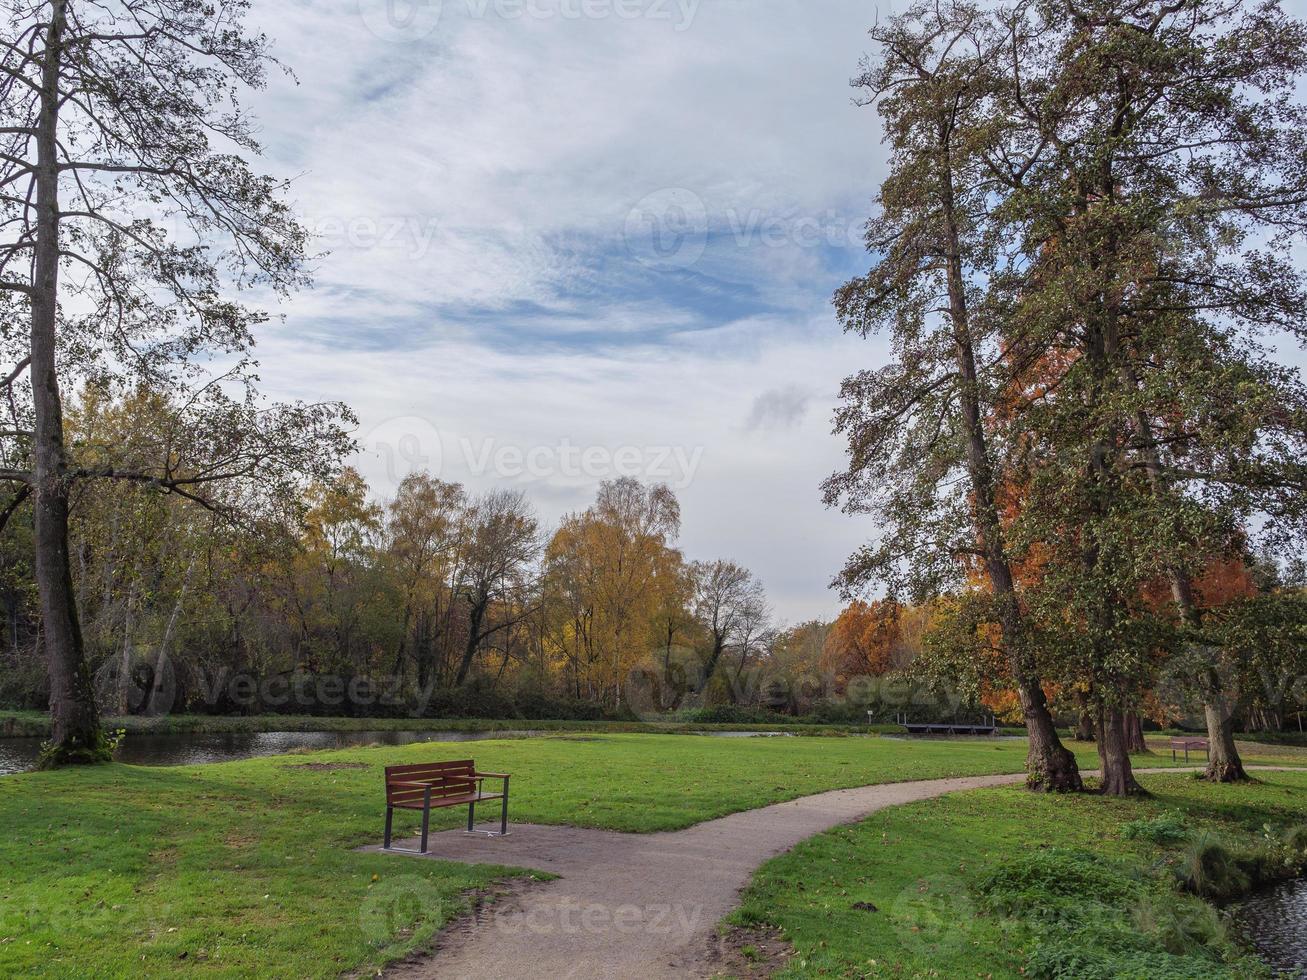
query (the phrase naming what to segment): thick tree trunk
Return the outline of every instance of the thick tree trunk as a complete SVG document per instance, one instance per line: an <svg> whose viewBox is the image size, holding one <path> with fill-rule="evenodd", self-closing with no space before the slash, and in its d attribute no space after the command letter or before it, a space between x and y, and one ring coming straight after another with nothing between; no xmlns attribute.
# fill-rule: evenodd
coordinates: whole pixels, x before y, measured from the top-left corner
<svg viewBox="0 0 1307 980"><path fill-rule="evenodd" d="M1210 781L1223 783L1245 781L1250 778L1244 768L1234 740L1234 726L1232 717L1226 706L1218 689L1204 706L1209 742L1210 759L1204 776Z"/></svg>
<svg viewBox="0 0 1307 980"><path fill-rule="evenodd" d="M1101 794L1111 796L1141 795L1145 792L1135 779L1129 754L1125 742L1125 715L1118 707L1100 707L1097 744L1102 773Z"/></svg>
<svg viewBox="0 0 1307 980"><path fill-rule="evenodd" d="M1002 528L994 498L994 477L984 429L974 348L966 299L960 240L955 214L951 164L946 158L941 175L944 213L947 217L947 270L949 302L956 361L960 379L959 397L976 536L985 557L985 565L992 592L1001 604L1001 629L1011 671L1019 693L1028 734L1027 783L1031 789L1050 791L1080 791L1083 787L1075 756L1060 743L1027 640L1011 568L1003 542Z"/></svg>
<svg viewBox="0 0 1307 980"><path fill-rule="evenodd" d="M1029 741L1027 764L1027 784L1029 788L1049 792L1079 792L1084 788L1075 755L1062 745L1055 728L1042 687L1037 682L1025 681L1019 690Z"/></svg>
<svg viewBox="0 0 1307 980"><path fill-rule="evenodd" d="M30 365L34 410L33 467L35 538L35 574L39 592L49 676L52 737L42 762L46 765L107 761L107 744L101 730L79 624L68 549L69 475L64 442L62 408L56 365L59 257L59 211L57 137L61 51L66 20L66 0L52 0L47 28L37 138L36 227L31 298Z"/></svg>
<svg viewBox="0 0 1307 980"><path fill-rule="evenodd" d="M1128 752L1132 754L1139 754L1149 752L1143 730L1141 718L1137 712L1130 711L1123 714L1123 738Z"/></svg>

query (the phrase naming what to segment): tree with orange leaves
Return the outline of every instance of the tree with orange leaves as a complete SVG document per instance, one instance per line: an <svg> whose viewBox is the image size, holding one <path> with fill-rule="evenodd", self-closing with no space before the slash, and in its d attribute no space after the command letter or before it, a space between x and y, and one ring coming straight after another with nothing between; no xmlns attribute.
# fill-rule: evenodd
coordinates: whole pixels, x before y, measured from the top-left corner
<svg viewBox="0 0 1307 980"><path fill-rule="evenodd" d="M821 668L835 675L841 687L849 678L864 676L881 676L902 663L896 663L896 655L901 654L899 618L902 606L892 600L875 600L871 602L856 600L845 608L832 626L822 650Z"/></svg>

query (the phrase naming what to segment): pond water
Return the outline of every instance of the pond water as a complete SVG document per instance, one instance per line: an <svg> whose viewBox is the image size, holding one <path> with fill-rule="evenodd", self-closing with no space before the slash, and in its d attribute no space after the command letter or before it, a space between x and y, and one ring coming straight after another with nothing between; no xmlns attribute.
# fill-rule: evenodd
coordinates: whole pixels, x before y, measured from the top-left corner
<svg viewBox="0 0 1307 980"><path fill-rule="evenodd" d="M1307 978L1307 878L1286 883L1253 896L1240 904L1234 913L1240 932L1266 963L1294 978Z"/></svg>
<svg viewBox="0 0 1307 980"><path fill-rule="evenodd" d="M281 754L297 749L333 749L376 744L401 745L423 742L460 742L499 738L535 736L541 733L527 731L364 731L360 732L284 732L205 734L184 733L164 734L138 734L128 736L116 755L118 761L132 765L161 766L202 764ZM42 740L37 738L0 738L0 776L30 769L38 754Z"/></svg>

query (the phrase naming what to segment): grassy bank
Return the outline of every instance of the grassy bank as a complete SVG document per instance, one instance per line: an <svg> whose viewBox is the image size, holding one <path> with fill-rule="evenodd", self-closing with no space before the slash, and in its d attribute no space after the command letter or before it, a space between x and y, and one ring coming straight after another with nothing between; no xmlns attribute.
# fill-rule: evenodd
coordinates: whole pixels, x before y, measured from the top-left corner
<svg viewBox="0 0 1307 980"><path fill-rule="evenodd" d="M940 976L1108 978L1258 977L1270 975L1231 941L1213 907L1181 892L1175 883L1194 834L1234 841L1262 841L1265 824L1279 829L1303 822L1307 809L1307 773L1261 773L1257 785L1213 786L1186 776L1145 776L1152 798L1141 800L1036 797L1013 788L962 794L890 810L810 840L761 868L732 921L749 929L777 927L798 951L781 976L910 977Z"/></svg>

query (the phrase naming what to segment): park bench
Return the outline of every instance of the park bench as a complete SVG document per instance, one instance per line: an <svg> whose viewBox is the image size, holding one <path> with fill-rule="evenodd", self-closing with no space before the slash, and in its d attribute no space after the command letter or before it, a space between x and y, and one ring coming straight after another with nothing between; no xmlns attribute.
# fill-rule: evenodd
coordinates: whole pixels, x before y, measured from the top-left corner
<svg viewBox="0 0 1307 980"><path fill-rule="evenodd" d="M488 832L487 836L507 836L509 774L477 772L472 760L385 767L386 799L384 850L427 853L430 813L432 809L468 805L467 833L474 833L475 810L477 803L501 799L501 827L498 834ZM422 814L421 846L419 851L391 847L393 814L395 809L421 810ZM502 792L485 794L483 786L484 779L502 780Z"/></svg>
<svg viewBox="0 0 1307 980"><path fill-rule="evenodd" d="M1209 743L1207 739L1198 738L1171 737L1170 746L1172 752L1173 762L1177 761L1177 751L1183 751L1186 763L1189 761L1189 750L1203 750L1210 761Z"/></svg>

